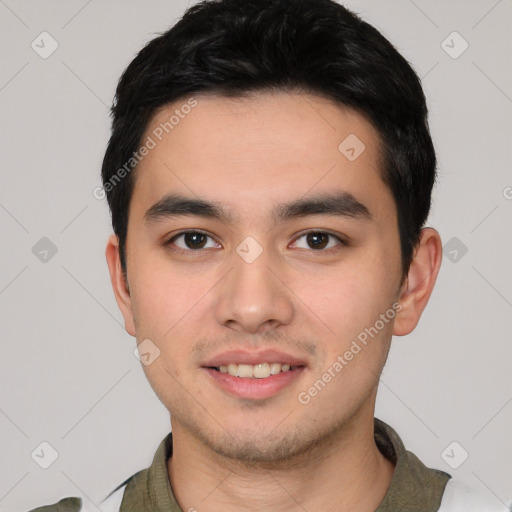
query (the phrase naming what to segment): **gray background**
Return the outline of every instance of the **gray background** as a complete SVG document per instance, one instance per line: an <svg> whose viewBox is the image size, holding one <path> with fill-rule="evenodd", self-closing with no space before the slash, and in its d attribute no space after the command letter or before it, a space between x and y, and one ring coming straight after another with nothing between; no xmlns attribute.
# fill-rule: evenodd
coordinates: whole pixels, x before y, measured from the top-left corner
<svg viewBox="0 0 512 512"><path fill-rule="evenodd" d="M100 184L99 170L109 132L108 110L119 75L143 44L174 23L187 7L187 1L74 0L70 1L0 0L0 117L1 121L0 256L0 510L17 512L56 501L62 496L84 494L96 503L127 477L150 464L158 443L169 430L168 414L152 391L133 352L136 341L126 333L110 285L104 249L111 228L106 201L94 198L92 190ZM438 153L440 175L429 223L437 228L447 245L437 286L418 328L410 336L394 339L389 361L382 376L376 415L393 426L406 443L427 465L443 469L474 487L494 493L504 503L512 502L512 371L511 315L512 311L511 38L512 0L387 0L345 2L384 33L413 64L423 81L431 113L431 128ZM60 46L45 60L30 47L33 40L42 47L40 32L48 31ZM60 455L47 470L38 465L50 452L39 446L46 440ZM45 254L43 236L51 240L58 252ZM470 454L457 470L449 467L463 460L464 450ZM452 32L457 31L470 46L459 56L465 42ZM51 48L49 39L45 39L45 51Z"/></svg>

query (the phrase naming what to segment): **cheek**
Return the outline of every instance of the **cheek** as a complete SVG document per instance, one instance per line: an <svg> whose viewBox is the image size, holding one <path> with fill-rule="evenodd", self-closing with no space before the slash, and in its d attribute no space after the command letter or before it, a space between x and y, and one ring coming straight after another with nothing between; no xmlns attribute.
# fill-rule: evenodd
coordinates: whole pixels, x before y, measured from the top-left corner
<svg viewBox="0 0 512 512"><path fill-rule="evenodd" d="M158 338L172 335L173 330L178 329L186 323L189 312L199 305L198 300L210 287L206 281L205 276L191 275L177 268L173 269L161 264L158 260L146 257L143 264L136 267L134 273L134 283L132 295L132 305L142 334L149 337L149 333Z"/></svg>
<svg viewBox="0 0 512 512"><path fill-rule="evenodd" d="M181 398L182 390L180 384L183 380L182 376L177 366L168 369L169 364L166 353L162 352L160 356L148 366L143 365L143 370L148 381L155 394L167 408L175 409L177 401Z"/></svg>
<svg viewBox="0 0 512 512"><path fill-rule="evenodd" d="M170 269L168 265L164 268L149 257L143 259L145 265L140 265L134 273L134 285L132 289L132 306L136 320L137 340L141 341L147 339L154 343L161 354L151 365L143 367L147 377L154 387L160 382L168 382L168 385L173 386L174 379L181 380L189 371L194 369L190 356L190 349L203 333L205 321L204 309L208 302L205 295L213 286L205 273L192 275L179 269Z"/></svg>
<svg viewBox="0 0 512 512"><path fill-rule="evenodd" d="M339 270L327 269L322 273L317 273L313 281L314 286L303 283L297 291L297 295L304 298L304 302L309 308L313 315L313 322L324 327L325 334L334 336L342 343L349 341L367 327L372 326L382 313L386 312L393 302L393 286L381 265L371 265L368 259L354 267L346 267L340 266Z"/></svg>

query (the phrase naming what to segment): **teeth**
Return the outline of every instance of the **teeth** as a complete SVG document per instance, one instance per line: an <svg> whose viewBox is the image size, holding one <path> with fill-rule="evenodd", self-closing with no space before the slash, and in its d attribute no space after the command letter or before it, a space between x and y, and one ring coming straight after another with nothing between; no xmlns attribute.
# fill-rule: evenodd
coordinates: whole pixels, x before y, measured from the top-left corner
<svg viewBox="0 0 512 512"><path fill-rule="evenodd" d="M270 374L274 375L279 373L281 370L282 365L278 363L272 363L270 366Z"/></svg>
<svg viewBox="0 0 512 512"><path fill-rule="evenodd" d="M253 366L249 365L242 364L238 365L238 376L244 378L249 378L253 377Z"/></svg>
<svg viewBox="0 0 512 512"><path fill-rule="evenodd" d="M219 366L218 368L221 373L227 373L230 375L243 378L266 378L271 375L275 375L281 372L281 371L286 372L290 371L291 367L289 364L271 363L263 363L255 365L239 364L230 363L232 364Z"/></svg>
<svg viewBox="0 0 512 512"><path fill-rule="evenodd" d="M255 378L265 378L270 376L270 367L269 363L263 363L261 364L255 365L253 368L253 374Z"/></svg>

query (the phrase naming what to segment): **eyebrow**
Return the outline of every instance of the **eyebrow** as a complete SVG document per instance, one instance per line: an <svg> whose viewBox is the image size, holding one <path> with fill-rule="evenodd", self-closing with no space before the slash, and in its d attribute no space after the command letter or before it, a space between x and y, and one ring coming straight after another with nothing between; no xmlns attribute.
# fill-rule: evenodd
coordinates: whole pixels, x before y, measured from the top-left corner
<svg viewBox="0 0 512 512"><path fill-rule="evenodd" d="M344 191L339 192L319 194L302 198L286 203L279 203L272 209L272 216L275 222L283 221L315 215L330 215L353 218L360 220L371 220L372 217L368 208L349 193ZM170 194L165 196L147 210L144 216L144 223L156 223L160 221L179 216L197 216L205 218L215 219L232 224L237 218L232 212L225 209L220 203L199 198L193 198L175 194Z"/></svg>

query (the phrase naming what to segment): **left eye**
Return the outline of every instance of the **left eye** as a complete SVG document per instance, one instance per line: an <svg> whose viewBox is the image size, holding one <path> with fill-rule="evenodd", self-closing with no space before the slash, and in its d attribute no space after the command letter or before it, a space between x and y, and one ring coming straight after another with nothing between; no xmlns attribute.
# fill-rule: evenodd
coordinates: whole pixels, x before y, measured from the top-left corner
<svg viewBox="0 0 512 512"><path fill-rule="evenodd" d="M305 238L307 246L302 248L312 248L316 250L329 249L338 245L344 245L343 240L337 236L330 233L318 231L314 231L305 233L295 240L299 240ZM337 244L329 245L329 237L340 242Z"/></svg>

